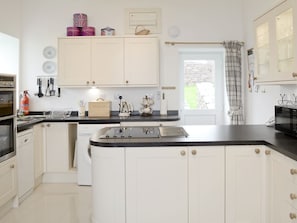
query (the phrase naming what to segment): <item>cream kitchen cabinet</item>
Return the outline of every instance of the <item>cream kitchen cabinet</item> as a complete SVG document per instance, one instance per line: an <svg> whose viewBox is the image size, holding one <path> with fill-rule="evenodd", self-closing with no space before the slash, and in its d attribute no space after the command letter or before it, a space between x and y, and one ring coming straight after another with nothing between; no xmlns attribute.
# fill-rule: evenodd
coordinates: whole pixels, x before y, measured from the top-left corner
<svg viewBox="0 0 297 223"><path fill-rule="evenodd" d="M16 157L14 157L0 163L0 207L2 206L14 198L17 194L17 164Z"/></svg>
<svg viewBox="0 0 297 223"><path fill-rule="evenodd" d="M189 223L205 223L203 222L215 223L224 222L225 216L225 148L222 146L207 146L203 147L188 147L188 165L189 169L188 175L189 213Z"/></svg>
<svg viewBox="0 0 297 223"><path fill-rule="evenodd" d="M68 125L64 123L46 123L45 126L45 143L46 149L45 147L46 155L46 167L45 171L48 172L65 172L69 171L70 167L69 152L69 143L68 138L69 140L68 131Z"/></svg>
<svg viewBox="0 0 297 223"><path fill-rule="evenodd" d="M118 223L136 223L140 222L145 223L157 223L170 222L174 223L219 222L224 222L225 181L224 179L225 167L224 157L225 153L224 147L146 147L108 148L92 146L93 190L94 194L93 207L93 220L97 223L105 222Z"/></svg>
<svg viewBox="0 0 297 223"><path fill-rule="evenodd" d="M159 86L159 47L158 38L154 37L70 37L65 38L59 38L59 61L58 84L61 86L99 86L103 87L140 86Z"/></svg>
<svg viewBox="0 0 297 223"><path fill-rule="evenodd" d="M226 223L233 223L243 222L248 223L269 223L269 209L270 203L268 199L270 191L269 179L270 167L269 169L270 151L266 146L226 146Z"/></svg>
<svg viewBox="0 0 297 223"><path fill-rule="evenodd" d="M58 43L58 86L91 86L96 84L95 81L91 75L91 38L59 38Z"/></svg>
<svg viewBox="0 0 297 223"><path fill-rule="evenodd" d="M93 211L92 222L95 223L126 223L125 204L126 200L125 189L125 148L121 147L117 148L113 147L113 148L102 148L91 146L92 162L92 180L93 188L92 190L93 194L92 207Z"/></svg>
<svg viewBox="0 0 297 223"><path fill-rule="evenodd" d="M262 16L256 19L254 23L255 27L255 56L256 60L255 75L255 82L261 84L279 84L283 83L286 84L288 83L297 84L297 38L296 34L297 26L297 2L294 0L286 0Z"/></svg>
<svg viewBox="0 0 297 223"><path fill-rule="evenodd" d="M124 66L125 74L125 82L126 86L138 86L155 87L159 85L159 44L157 38L148 38L142 37L144 38L125 38L125 52L124 56L125 60Z"/></svg>
<svg viewBox="0 0 297 223"><path fill-rule="evenodd" d="M150 222L159 223L167 222L174 223L188 223L188 190L187 173L188 153L186 147L160 147L138 148L134 148L126 148L126 215L127 223L152 223Z"/></svg>
<svg viewBox="0 0 297 223"><path fill-rule="evenodd" d="M123 85L124 81L125 81L124 76L124 38L98 38L100 37L92 39L92 54L91 61L92 73L93 79L96 79L96 84L102 86L114 86Z"/></svg>
<svg viewBox="0 0 297 223"><path fill-rule="evenodd" d="M44 136L44 127L45 127L44 123L42 123L34 125L33 129L34 143L34 171L35 187L36 187L40 184L42 180L42 176L44 172L44 141L45 143Z"/></svg>
<svg viewBox="0 0 297 223"><path fill-rule="evenodd" d="M275 151L272 151L271 159L271 170L272 182L271 187L272 207L271 215L272 223L286 222L290 223L297 222L297 162Z"/></svg>
<svg viewBox="0 0 297 223"><path fill-rule="evenodd" d="M44 133L45 155L45 172L43 180L50 178L49 180L53 179L55 175L63 177L62 176L64 173L64 180L66 180L66 174L74 175L73 169L74 147L75 140L76 136L76 124L71 124L60 122L62 123L54 123L50 122L48 123L44 123ZM56 180L59 181L59 179Z"/></svg>
<svg viewBox="0 0 297 223"><path fill-rule="evenodd" d="M34 186L34 144L33 131L34 130L30 129L29 130L23 131L17 134L17 148L16 152L17 156L18 176L18 197L20 202L24 200L30 193L32 193Z"/></svg>

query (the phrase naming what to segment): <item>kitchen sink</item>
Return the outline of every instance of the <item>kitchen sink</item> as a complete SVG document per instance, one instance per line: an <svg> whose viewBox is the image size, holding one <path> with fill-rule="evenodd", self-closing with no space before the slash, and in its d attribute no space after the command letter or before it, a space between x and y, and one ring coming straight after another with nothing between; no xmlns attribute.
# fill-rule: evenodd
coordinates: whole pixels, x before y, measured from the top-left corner
<svg viewBox="0 0 297 223"><path fill-rule="evenodd" d="M188 135L188 134L184 129L183 127L169 126L162 126L164 127L159 127L160 135L162 137L187 137Z"/></svg>
<svg viewBox="0 0 297 223"><path fill-rule="evenodd" d="M19 117L18 116L17 121L31 121L37 119L42 119L47 117L43 115L27 115L29 116L25 116Z"/></svg>

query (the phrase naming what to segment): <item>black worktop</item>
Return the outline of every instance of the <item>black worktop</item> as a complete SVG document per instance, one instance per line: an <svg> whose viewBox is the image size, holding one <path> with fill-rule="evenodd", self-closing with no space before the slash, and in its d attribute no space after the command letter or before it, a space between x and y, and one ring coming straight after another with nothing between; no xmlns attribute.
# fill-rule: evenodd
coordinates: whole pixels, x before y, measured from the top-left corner
<svg viewBox="0 0 297 223"><path fill-rule="evenodd" d="M264 125L242 125L238 126L224 125L217 126L213 125L191 125L187 126L183 126L186 131L189 135L188 137L169 137L133 139L130 138L126 139L99 139L100 132L94 134L90 141L91 145L103 147L143 147L166 146L208 146L231 145L265 145L297 161L297 138L289 136L277 131L272 127L268 127Z"/></svg>
<svg viewBox="0 0 297 223"><path fill-rule="evenodd" d="M75 111L70 117L50 117L50 116L43 118L33 118L29 121L21 121L17 122L17 132L23 131L30 128L36 124L44 122L73 122L81 124L111 124L123 122L151 122L155 121L156 122L175 121L179 121L180 119L178 115L178 111L172 110L173 111L168 111L167 115L160 115L159 111L154 112L152 116L142 116L138 113L134 113L130 116L126 117L119 117L117 112L112 112L111 117L89 117L87 116L83 117L79 117ZM29 116L39 115L43 114L43 112L32 112Z"/></svg>

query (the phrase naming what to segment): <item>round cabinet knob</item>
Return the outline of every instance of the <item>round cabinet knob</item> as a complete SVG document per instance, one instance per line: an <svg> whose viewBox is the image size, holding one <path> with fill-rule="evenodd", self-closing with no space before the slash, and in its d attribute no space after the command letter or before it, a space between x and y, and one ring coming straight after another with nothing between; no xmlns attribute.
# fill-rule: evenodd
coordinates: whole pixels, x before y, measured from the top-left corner
<svg viewBox="0 0 297 223"><path fill-rule="evenodd" d="M296 78L297 77L297 73L293 72L292 75L292 77Z"/></svg>
<svg viewBox="0 0 297 223"><path fill-rule="evenodd" d="M258 148L256 148L255 151L256 154L259 154L260 153L260 149Z"/></svg>
<svg viewBox="0 0 297 223"><path fill-rule="evenodd" d="M129 80L124 81L126 82L126 84L130 83L127 81Z"/></svg>
<svg viewBox="0 0 297 223"><path fill-rule="evenodd" d="M271 151L269 150L265 150L265 154L268 155L272 154L271 153Z"/></svg>
<svg viewBox="0 0 297 223"><path fill-rule="evenodd" d="M90 82L88 81L86 81L86 83L88 86Z"/></svg>
<svg viewBox="0 0 297 223"><path fill-rule="evenodd" d="M185 156L186 154L187 153L183 150L180 152L181 156Z"/></svg>
<svg viewBox="0 0 297 223"><path fill-rule="evenodd" d="M10 168L12 169L16 166L13 164L9 166L11 167Z"/></svg>
<svg viewBox="0 0 297 223"><path fill-rule="evenodd" d="M195 150L193 150L191 151L192 155L196 155L197 153L197 151Z"/></svg>
<svg viewBox="0 0 297 223"><path fill-rule="evenodd" d="M292 175L296 175L297 173L297 169L290 169L291 176Z"/></svg>
<svg viewBox="0 0 297 223"><path fill-rule="evenodd" d="M93 86L95 83L95 81L92 81Z"/></svg>
<svg viewBox="0 0 297 223"><path fill-rule="evenodd" d="M45 125L48 127L50 127L50 124Z"/></svg>
<svg viewBox="0 0 297 223"><path fill-rule="evenodd" d="M297 199L297 195L293 193L290 193L290 199L293 200Z"/></svg>
<svg viewBox="0 0 297 223"><path fill-rule="evenodd" d="M291 220L292 218L292 220L297 218L297 215L294 213L290 213L289 216Z"/></svg>

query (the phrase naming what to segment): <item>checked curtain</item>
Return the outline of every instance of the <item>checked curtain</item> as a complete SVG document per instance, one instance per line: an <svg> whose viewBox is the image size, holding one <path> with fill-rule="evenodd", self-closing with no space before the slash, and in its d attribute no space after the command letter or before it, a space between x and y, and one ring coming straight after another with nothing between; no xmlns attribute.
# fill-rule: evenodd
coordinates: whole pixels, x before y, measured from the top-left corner
<svg viewBox="0 0 297 223"><path fill-rule="evenodd" d="M226 53L225 64L226 84L227 94L229 105L229 109L228 114L230 118L231 125L239 125L244 124L243 110L242 105L242 88L241 77L242 73L241 64L242 60L241 57L241 53L242 43L235 41L223 41L223 45L225 48Z"/></svg>

